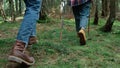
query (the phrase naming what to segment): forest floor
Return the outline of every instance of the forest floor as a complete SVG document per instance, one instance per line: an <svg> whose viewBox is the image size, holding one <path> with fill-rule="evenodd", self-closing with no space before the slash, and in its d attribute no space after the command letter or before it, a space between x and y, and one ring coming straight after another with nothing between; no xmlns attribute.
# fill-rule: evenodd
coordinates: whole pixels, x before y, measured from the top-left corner
<svg viewBox="0 0 120 68"><path fill-rule="evenodd" d="M75 29L75 24L73 19L69 20L65 20L64 25L64 27L61 31L61 23L54 21L50 23L38 23L37 26L37 37L39 41L36 45L35 43L30 50L36 61L36 63L31 67L29 68L120 68L120 22L118 21L117 21L114 23L112 32L106 33L100 31L100 28L105 24L105 20L101 19L99 22L99 25L93 25L91 19L90 28L90 34L88 35L86 29L86 34L87 38L92 38L88 40L87 39L87 44L84 46L80 46L78 37L77 36ZM6 64L7 66L8 61L7 59L11 49L12 49L13 44L14 44L18 29L19 29L20 25L20 23L6 23L2 22L4 23L0 23L0 68L5 68ZM60 33L62 30L62 40L60 40Z"/></svg>

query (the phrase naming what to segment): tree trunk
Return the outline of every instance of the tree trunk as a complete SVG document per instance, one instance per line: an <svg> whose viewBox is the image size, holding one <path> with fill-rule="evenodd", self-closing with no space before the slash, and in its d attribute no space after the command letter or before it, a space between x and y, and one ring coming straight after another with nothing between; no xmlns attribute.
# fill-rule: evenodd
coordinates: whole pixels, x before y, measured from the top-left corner
<svg viewBox="0 0 120 68"><path fill-rule="evenodd" d="M116 3L115 5L116 1L114 0L110 0L110 14L108 19L104 27L103 26L103 31L106 32L110 32L112 30L112 26L115 20L116 12L116 8L115 10L116 6Z"/></svg>
<svg viewBox="0 0 120 68"><path fill-rule="evenodd" d="M18 10L19 7L18 6L19 3L18 0L15 0L15 5L16 13L17 17L19 15Z"/></svg>
<svg viewBox="0 0 120 68"><path fill-rule="evenodd" d="M22 13L22 0L19 0L19 15L23 14Z"/></svg>
<svg viewBox="0 0 120 68"><path fill-rule="evenodd" d="M109 1L110 0L102 0L102 12L101 16L106 17L107 17L109 13L109 8L108 10L109 3L108 5Z"/></svg>
<svg viewBox="0 0 120 68"><path fill-rule="evenodd" d="M1 0L0 3L0 14L2 17L5 22L7 19L7 18L2 6L3 2L3 0Z"/></svg>
<svg viewBox="0 0 120 68"><path fill-rule="evenodd" d="M15 16L16 18L15 14L14 3L14 1L13 0L9 0L10 9L11 21L14 22L15 20Z"/></svg>
<svg viewBox="0 0 120 68"><path fill-rule="evenodd" d="M41 10L39 14L41 14L38 16L40 16L39 20L46 20L47 18L47 11L46 2L48 1L44 0L42 1L42 5Z"/></svg>
<svg viewBox="0 0 120 68"><path fill-rule="evenodd" d="M96 25L98 25L98 19L99 21L98 12L98 2L100 1L96 0L96 4L95 13L94 20L93 24Z"/></svg>

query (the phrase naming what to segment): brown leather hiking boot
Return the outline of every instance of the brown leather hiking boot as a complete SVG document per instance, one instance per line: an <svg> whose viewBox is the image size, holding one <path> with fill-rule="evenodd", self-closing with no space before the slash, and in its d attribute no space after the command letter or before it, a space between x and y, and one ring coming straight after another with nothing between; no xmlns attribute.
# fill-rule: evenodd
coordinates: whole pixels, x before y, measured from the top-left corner
<svg viewBox="0 0 120 68"><path fill-rule="evenodd" d="M29 40L28 45L30 45L34 44L38 42L37 38L34 36L30 36Z"/></svg>
<svg viewBox="0 0 120 68"><path fill-rule="evenodd" d="M80 39L80 43L81 45L85 45L86 43L86 39L85 32L82 28L78 33L78 35Z"/></svg>
<svg viewBox="0 0 120 68"><path fill-rule="evenodd" d="M13 48L11 53L8 58L9 61L11 61L19 63L24 63L28 65L33 65L35 61L33 57L31 57L23 51L25 51L25 43L22 42L17 40Z"/></svg>

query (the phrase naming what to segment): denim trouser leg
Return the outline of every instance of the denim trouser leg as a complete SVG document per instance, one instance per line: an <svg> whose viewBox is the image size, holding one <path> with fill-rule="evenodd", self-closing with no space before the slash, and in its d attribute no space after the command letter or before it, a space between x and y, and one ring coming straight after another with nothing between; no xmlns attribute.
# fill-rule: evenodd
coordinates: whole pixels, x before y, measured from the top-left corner
<svg viewBox="0 0 120 68"><path fill-rule="evenodd" d="M30 36L35 36L36 34L36 21L37 21L39 17L39 13L41 5L42 0L24 0L26 7L26 12L25 10L24 18L22 22L17 36L17 40L19 40L25 43L26 43L27 46L29 39Z"/></svg>
<svg viewBox="0 0 120 68"><path fill-rule="evenodd" d="M86 3L81 5L72 7L74 16L75 18L76 27L76 31L79 32L79 31L82 27L85 28L86 28L86 27L88 23L88 19L90 12L90 2L86 2Z"/></svg>

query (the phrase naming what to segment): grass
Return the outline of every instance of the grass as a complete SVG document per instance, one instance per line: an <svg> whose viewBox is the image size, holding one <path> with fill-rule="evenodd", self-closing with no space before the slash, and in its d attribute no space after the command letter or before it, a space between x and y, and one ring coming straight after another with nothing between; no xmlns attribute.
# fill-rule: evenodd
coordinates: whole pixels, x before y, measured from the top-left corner
<svg viewBox="0 0 120 68"><path fill-rule="evenodd" d="M86 30L86 34L87 38L91 38L91 40L87 40L87 42L86 46L80 46L79 43L79 39L77 38L75 28L74 22L71 18L71 20L65 20L64 27L64 28L62 31L62 40L60 40L60 34L61 30L60 26L61 24L57 22L56 24L55 22L49 23L41 23L37 24L37 36L39 41L36 45L35 43L31 49L32 54L34 57L36 61L35 65L34 65L30 68L120 68L120 28L119 29L120 25L118 20L114 24L112 32L108 33L101 32L99 29L101 27L105 24L105 20L103 19L101 19L99 25L96 26L92 24L92 20L91 19L90 31L90 35L88 36ZM20 23L1 23L0 26L0 66L1 66L0 68L4 68L6 66L7 62L7 58L13 45L14 44L18 29L20 25Z"/></svg>

